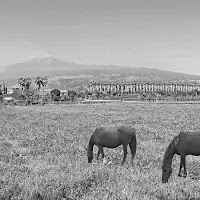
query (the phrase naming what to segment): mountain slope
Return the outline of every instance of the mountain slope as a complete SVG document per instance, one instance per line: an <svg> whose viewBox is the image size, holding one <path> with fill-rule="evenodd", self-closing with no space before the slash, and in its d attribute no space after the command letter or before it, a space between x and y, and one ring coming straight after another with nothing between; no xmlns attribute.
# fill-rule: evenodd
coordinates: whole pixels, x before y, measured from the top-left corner
<svg viewBox="0 0 200 200"><path fill-rule="evenodd" d="M63 73L63 71L72 69L73 68L77 68L79 65L73 62L60 59L52 57L45 57L43 58L38 58L32 59L29 61L23 63L19 63L3 67L1 72L0 73L0 78L9 79L17 78L22 77L27 77L44 76L54 75Z"/></svg>
<svg viewBox="0 0 200 200"><path fill-rule="evenodd" d="M0 80L7 80L8 85L17 84L17 79L21 77L29 77L33 78L39 76L43 76L48 77L48 88L55 88L66 89L66 87L72 88L87 84L90 80L107 80L114 81L119 80L123 81L140 80L200 80L200 76L181 73L178 73L151 68L129 67L125 67L110 65L109 66L103 65L88 65L78 64L74 62L61 59L50 56L42 58L35 58L23 63L19 63L3 67L0 72Z"/></svg>

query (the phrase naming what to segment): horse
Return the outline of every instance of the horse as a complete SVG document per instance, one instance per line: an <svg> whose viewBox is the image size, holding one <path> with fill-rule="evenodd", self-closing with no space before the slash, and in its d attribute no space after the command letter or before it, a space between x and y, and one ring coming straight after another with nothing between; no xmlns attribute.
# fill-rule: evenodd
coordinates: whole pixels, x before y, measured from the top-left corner
<svg viewBox="0 0 200 200"><path fill-rule="evenodd" d="M114 127L99 127L95 130L90 138L87 150L88 163L91 163L93 159L93 147L95 144L98 148L97 159L97 161L101 152L102 156L104 165L106 163L104 154L103 147L111 148L115 148L121 145L123 145L124 156L121 164L123 165L125 161L127 154L127 146L129 145L131 151L132 157L131 162L133 165L133 159L136 153L136 144L137 146L136 137L136 133L135 129L129 126L118 126Z"/></svg>
<svg viewBox="0 0 200 200"><path fill-rule="evenodd" d="M187 176L187 172L186 168L185 159L187 155L191 155L198 156L200 155L200 132L180 132L180 134L174 137L172 141L169 145L164 155L164 157L162 167L162 183L164 183L168 182L168 180L172 172L172 167L171 167L174 154L180 155L180 166L178 174L178 176L186 177ZM183 175L182 174L182 168L184 168Z"/></svg>

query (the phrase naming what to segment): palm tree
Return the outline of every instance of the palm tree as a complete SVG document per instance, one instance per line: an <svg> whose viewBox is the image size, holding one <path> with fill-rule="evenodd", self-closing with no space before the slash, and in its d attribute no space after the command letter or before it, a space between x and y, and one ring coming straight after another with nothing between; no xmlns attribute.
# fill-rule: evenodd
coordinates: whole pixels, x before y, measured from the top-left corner
<svg viewBox="0 0 200 200"><path fill-rule="evenodd" d="M47 85L48 79L44 77L37 77L35 80L35 82L38 86L38 88L37 88L40 93L40 90L42 86L43 88L43 93L44 91L44 87Z"/></svg>
<svg viewBox="0 0 200 200"><path fill-rule="evenodd" d="M19 85L21 86L22 90L27 89L27 91L30 87L31 83L31 78L19 78L18 81Z"/></svg>
<svg viewBox="0 0 200 200"><path fill-rule="evenodd" d="M38 77L35 79L35 83L38 85L38 89L40 92L41 86L44 87L45 87L48 81L48 79L44 77Z"/></svg>

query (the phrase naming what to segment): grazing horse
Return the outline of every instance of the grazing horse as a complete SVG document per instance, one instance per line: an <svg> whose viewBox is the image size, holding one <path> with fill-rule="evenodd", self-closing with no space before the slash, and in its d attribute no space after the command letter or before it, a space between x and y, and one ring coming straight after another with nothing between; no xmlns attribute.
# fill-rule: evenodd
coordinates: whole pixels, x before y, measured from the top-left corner
<svg viewBox="0 0 200 200"><path fill-rule="evenodd" d="M187 155L191 155L198 156L200 155L200 132L181 132L179 135L174 137L172 141L169 145L165 153L163 161L162 170L162 182L164 183L168 182L168 180L172 172L172 168L171 167L172 163L172 159L175 153L176 154L181 156L180 163L180 167L179 171L178 176L182 176L181 169L184 168L183 177L186 177L187 175L186 167L185 163L185 159Z"/></svg>
<svg viewBox="0 0 200 200"><path fill-rule="evenodd" d="M131 163L133 163L133 159L135 155L136 151L136 133L135 129L128 126L118 126L116 127L100 127L96 129L90 138L88 147L87 151L88 163L91 163L93 158L93 147L95 144L98 148L97 160L101 152L103 159L104 163L105 163L103 147L111 148L115 148L119 146L119 145L123 145L124 155L124 156L123 160L121 164L123 165L125 161L127 154L127 146L128 144L131 150L132 158Z"/></svg>

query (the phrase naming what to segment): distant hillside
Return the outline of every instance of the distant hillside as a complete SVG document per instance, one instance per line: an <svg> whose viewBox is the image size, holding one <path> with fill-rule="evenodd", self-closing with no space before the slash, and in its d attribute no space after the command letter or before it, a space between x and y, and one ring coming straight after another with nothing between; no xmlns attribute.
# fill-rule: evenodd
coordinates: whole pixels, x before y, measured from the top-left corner
<svg viewBox="0 0 200 200"><path fill-rule="evenodd" d="M48 88L61 88L59 89L76 88L85 85L92 80L107 80L114 81L119 80L123 81L140 80L200 80L200 76L181 73L177 73L169 71L160 70L152 68L130 67L126 67L110 65L109 66L103 65L86 65L80 64L70 61L49 56L49 57L31 59L31 60L23 63L19 63L3 67L0 72L0 80L5 80L8 85L12 86L17 84L17 79L21 77L29 77L33 78L39 76L44 76L48 78Z"/></svg>

